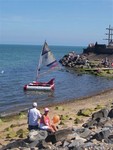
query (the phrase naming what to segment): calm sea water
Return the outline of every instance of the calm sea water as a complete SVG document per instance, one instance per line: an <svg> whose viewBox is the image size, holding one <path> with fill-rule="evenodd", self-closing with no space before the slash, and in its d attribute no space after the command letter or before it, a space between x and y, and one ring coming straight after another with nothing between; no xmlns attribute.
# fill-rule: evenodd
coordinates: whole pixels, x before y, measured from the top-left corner
<svg viewBox="0 0 113 150"><path fill-rule="evenodd" d="M81 97L90 95L100 91L102 91L109 88L113 88L113 80L109 80L105 78L93 76L94 75L87 75L87 74L80 76L78 76L76 72L70 71L72 70L68 71L66 70L68 69L64 68L62 70L58 70L47 75L42 78L43 81L47 81L52 78L55 77L55 90L53 93L43 92L24 92L23 90L23 86L27 83L32 82L36 77L36 69L38 62L39 57L42 46L19 45L0 45L0 115L5 115L9 113L19 112L19 111L27 109L32 106L31 105L34 100L38 103L38 106L44 106L61 102L70 100L74 98L79 98ZM82 53L83 49L83 47L63 46L49 46L58 61L59 61L63 56L71 51L75 51L77 54Z"/></svg>

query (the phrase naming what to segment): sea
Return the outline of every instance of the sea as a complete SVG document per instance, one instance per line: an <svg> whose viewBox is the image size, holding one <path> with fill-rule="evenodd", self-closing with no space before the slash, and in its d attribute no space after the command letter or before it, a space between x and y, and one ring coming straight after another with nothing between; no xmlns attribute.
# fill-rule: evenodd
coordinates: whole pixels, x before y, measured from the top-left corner
<svg viewBox="0 0 113 150"><path fill-rule="evenodd" d="M51 78L55 78L55 90L52 92L25 91L23 89L24 85L33 81L35 81L36 77L37 67L40 54L42 49L42 45L0 45L0 116L4 116L22 111L24 111L30 108L31 107L33 102L37 102L39 108L40 107L45 107L49 105L56 105L59 103L64 103L70 101L74 99L78 99L86 96L90 96L100 92L106 90L113 88L113 80L102 77L86 74L77 74L79 73L72 70L74 69L70 69L63 67L60 63L61 69L56 70L39 78L42 81L47 81L51 79ZM52 46L50 45L49 47L53 53L58 62L62 57L70 52L75 51L76 54L81 54L83 51L84 46Z"/></svg>

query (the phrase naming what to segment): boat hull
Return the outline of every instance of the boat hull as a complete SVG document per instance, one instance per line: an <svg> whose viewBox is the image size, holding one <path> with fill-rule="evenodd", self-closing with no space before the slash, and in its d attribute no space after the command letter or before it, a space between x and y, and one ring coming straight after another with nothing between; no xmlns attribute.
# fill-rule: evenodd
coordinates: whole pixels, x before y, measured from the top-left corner
<svg viewBox="0 0 113 150"><path fill-rule="evenodd" d="M46 82L44 83L35 81L31 83L25 85L24 87L24 91L30 90L41 91L50 91L54 90L55 85L54 84L54 79L52 79L48 82Z"/></svg>
<svg viewBox="0 0 113 150"><path fill-rule="evenodd" d="M24 88L25 92L26 90L30 90L43 91L50 91L54 90L54 85L48 86L40 86L36 85L38 86L29 85L25 85Z"/></svg>

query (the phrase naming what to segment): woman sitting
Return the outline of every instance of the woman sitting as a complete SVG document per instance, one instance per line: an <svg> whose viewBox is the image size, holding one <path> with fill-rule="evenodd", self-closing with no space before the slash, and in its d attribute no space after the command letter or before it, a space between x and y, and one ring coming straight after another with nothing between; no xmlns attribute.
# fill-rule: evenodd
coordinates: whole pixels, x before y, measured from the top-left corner
<svg viewBox="0 0 113 150"><path fill-rule="evenodd" d="M49 113L49 109L47 108L44 109L44 114L42 116L40 120L40 128L46 130L53 132L57 131L57 128L54 126L56 125L50 124L50 119L48 113Z"/></svg>

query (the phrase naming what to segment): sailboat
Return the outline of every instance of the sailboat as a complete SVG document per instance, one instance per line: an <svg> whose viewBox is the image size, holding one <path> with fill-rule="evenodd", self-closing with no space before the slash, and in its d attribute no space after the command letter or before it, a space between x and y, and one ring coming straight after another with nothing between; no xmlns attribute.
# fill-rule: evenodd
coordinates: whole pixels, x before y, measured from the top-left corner
<svg viewBox="0 0 113 150"><path fill-rule="evenodd" d="M40 77L48 72L51 72L49 71L53 70L58 67L58 63L53 54L49 48L47 42L45 41L41 52L38 65L37 70L37 72L36 81L31 82L28 84L24 85L24 89L25 91L28 90L44 91L50 91L54 90L55 86L54 80L56 79L54 78L53 77L50 81L46 82L40 82L38 81ZM41 73L41 69L46 72ZM44 70L47 70L48 71L46 71Z"/></svg>

